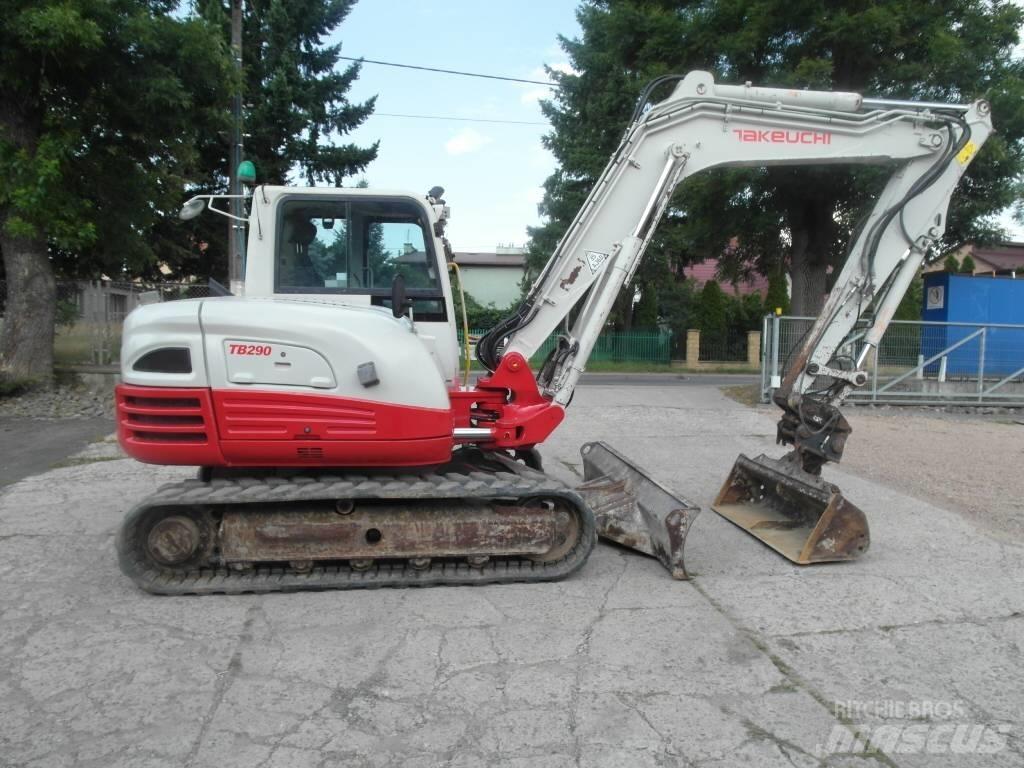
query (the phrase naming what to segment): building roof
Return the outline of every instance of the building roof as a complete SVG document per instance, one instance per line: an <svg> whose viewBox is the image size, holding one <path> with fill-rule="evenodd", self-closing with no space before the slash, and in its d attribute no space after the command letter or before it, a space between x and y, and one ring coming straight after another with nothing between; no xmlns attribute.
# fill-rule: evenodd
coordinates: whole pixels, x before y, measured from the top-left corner
<svg viewBox="0 0 1024 768"><path fill-rule="evenodd" d="M721 286L724 292L738 295L759 294L764 297L768 288L768 280L761 274L754 272L748 279L738 281L734 284L717 277L718 267L718 259L705 259L704 261L687 266L683 270L685 277L694 280L697 284L702 286L709 281L715 281Z"/></svg>
<svg viewBox="0 0 1024 768"><path fill-rule="evenodd" d="M1008 272L1024 270L1024 243L1015 243L1011 242L987 247L972 246L971 254L976 264L976 271L988 271L983 269L977 269L982 266L978 262L983 262L995 270Z"/></svg>
<svg viewBox="0 0 1024 768"><path fill-rule="evenodd" d="M454 252L454 262L461 266L509 267L523 269L526 263L526 253L467 252Z"/></svg>

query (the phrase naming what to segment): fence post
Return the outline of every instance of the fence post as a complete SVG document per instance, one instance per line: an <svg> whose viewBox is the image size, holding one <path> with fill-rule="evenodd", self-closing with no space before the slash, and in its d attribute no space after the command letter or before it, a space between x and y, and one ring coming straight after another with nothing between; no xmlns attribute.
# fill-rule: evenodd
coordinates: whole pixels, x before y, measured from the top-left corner
<svg viewBox="0 0 1024 768"><path fill-rule="evenodd" d="M696 367L699 361L700 337L700 331L696 329L688 329L686 337L686 355L687 365L691 367Z"/></svg>
<svg viewBox="0 0 1024 768"><path fill-rule="evenodd" d="M747 362L749 366L754 367L759 365L761 357L761 335L760 331L753 330L747 332Z"/></svg>
<svg viewBox="0 0 1024 768"><path fill-rule="evenodd" d="M780 316L776 314L772 316L772 357L771 370L770 387L773 391L781 386L781 379L779 371L780 339Z"/></svg>
<svg viewBox="0 0 1024 768"><path fill-rule="evenodd" d="M978 401L981 402L983 398L986 343L987 327L983 327L980 338L979 349L978 383L977 385Z"/></svg>

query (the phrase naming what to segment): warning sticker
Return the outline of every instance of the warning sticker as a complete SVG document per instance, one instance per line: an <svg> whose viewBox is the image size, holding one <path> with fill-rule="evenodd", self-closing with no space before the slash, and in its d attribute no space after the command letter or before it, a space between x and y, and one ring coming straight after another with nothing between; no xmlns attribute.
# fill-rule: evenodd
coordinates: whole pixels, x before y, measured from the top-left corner
<svg viewBox="0 0 1024 768"><path fill-rule="evenodd" d="M598 270L608 257L609 254L600 252L590 251L586 251L586 257L592 273L596 274Z"/></svg>
<svg viewBox="0 0 1024 768"><path fill-rule="evenodd" d="M977 146L973 141L968 141L957 155L958 162L962 165L966 165L971 159L977 151Z"/></svg>

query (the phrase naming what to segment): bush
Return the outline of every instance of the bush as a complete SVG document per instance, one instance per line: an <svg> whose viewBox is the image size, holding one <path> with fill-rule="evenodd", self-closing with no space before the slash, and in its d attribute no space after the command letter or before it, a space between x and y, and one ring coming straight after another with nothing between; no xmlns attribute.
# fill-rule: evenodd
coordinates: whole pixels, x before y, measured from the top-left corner
<svg viewBox="0 0 1024 768"><path fill-rule="evenodd" d="M696 314L697 320L696 325L701 332L702 343L710 345L725 345L728 330L730 309L728 298L716 281L708 280L701 291Z"/></svg>
<svg viewBox="0 0 1024 768"><path fill-rule="evenodd" d="M768 287L764 301L764 312L768 314L775 314L777 309L781 310L780 314L788 314L790 305L787 282L782 268L772 271L768 278Z"/></svg>
<svg viewBox="0 0 1024 768"><path fill-rule="evenodd" d="M655 286L651 283L645 283L641 290L641 297L634 310L633 325L634 330L652 331L657 329L658 323L658 301Z"/></svg>
<svg viewBox="0 0 1024 768"><path fill-rule="evenodd" d="M951 274L960 272L960 264L955 255L951 253L945 259L943 263L944 271Z"/></svg>
<svg viewBox="0 0 1024 768"><path fill-rule="evenodd" d="M470 294L466 293L466 310L468 325L471 330L489 330L514 311L514 305L504 308L497 308L493 305L483 306L473 298ZM455 321L457 326L461 328L462 320L462 305L459 292L456 288L454 292Z"/></svg>
<svg viewBox="0 0 1024 768"><path fill-rule="evenodd" d="M59 328L69 328L77 323L79 319L79 312L76 302L64 299L59 299L56 304L55 324Z"/></svg>
<svg viewBox="0 0 1024 768"><path fill-rule="evenodd" d="M965 274L973 275L975 271L976 267L975 263L972 257L969 254L964 256L959 269L960 273Z"/></svg>

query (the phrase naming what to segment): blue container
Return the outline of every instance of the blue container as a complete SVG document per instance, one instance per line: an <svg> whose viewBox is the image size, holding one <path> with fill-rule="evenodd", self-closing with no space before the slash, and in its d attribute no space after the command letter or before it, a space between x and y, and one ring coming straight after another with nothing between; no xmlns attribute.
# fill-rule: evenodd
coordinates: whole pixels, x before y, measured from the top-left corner
<svg viewBox="0 0 1024 768"><path fill-rule="evenodd" d="M947 326L926 326L922 327L921 350L926 359L976 333L983 324L1024 324L1024 279L951 274L942 271L925 274L922 320L963 324ZM984 376L1008 376L1024 367L1024 328L988 328L984 335ZM947 355L947 375L977 377L981 361L981 335L969 339ZM927 373L937 373L939 365L937 361L927 367Z"/></svg>

